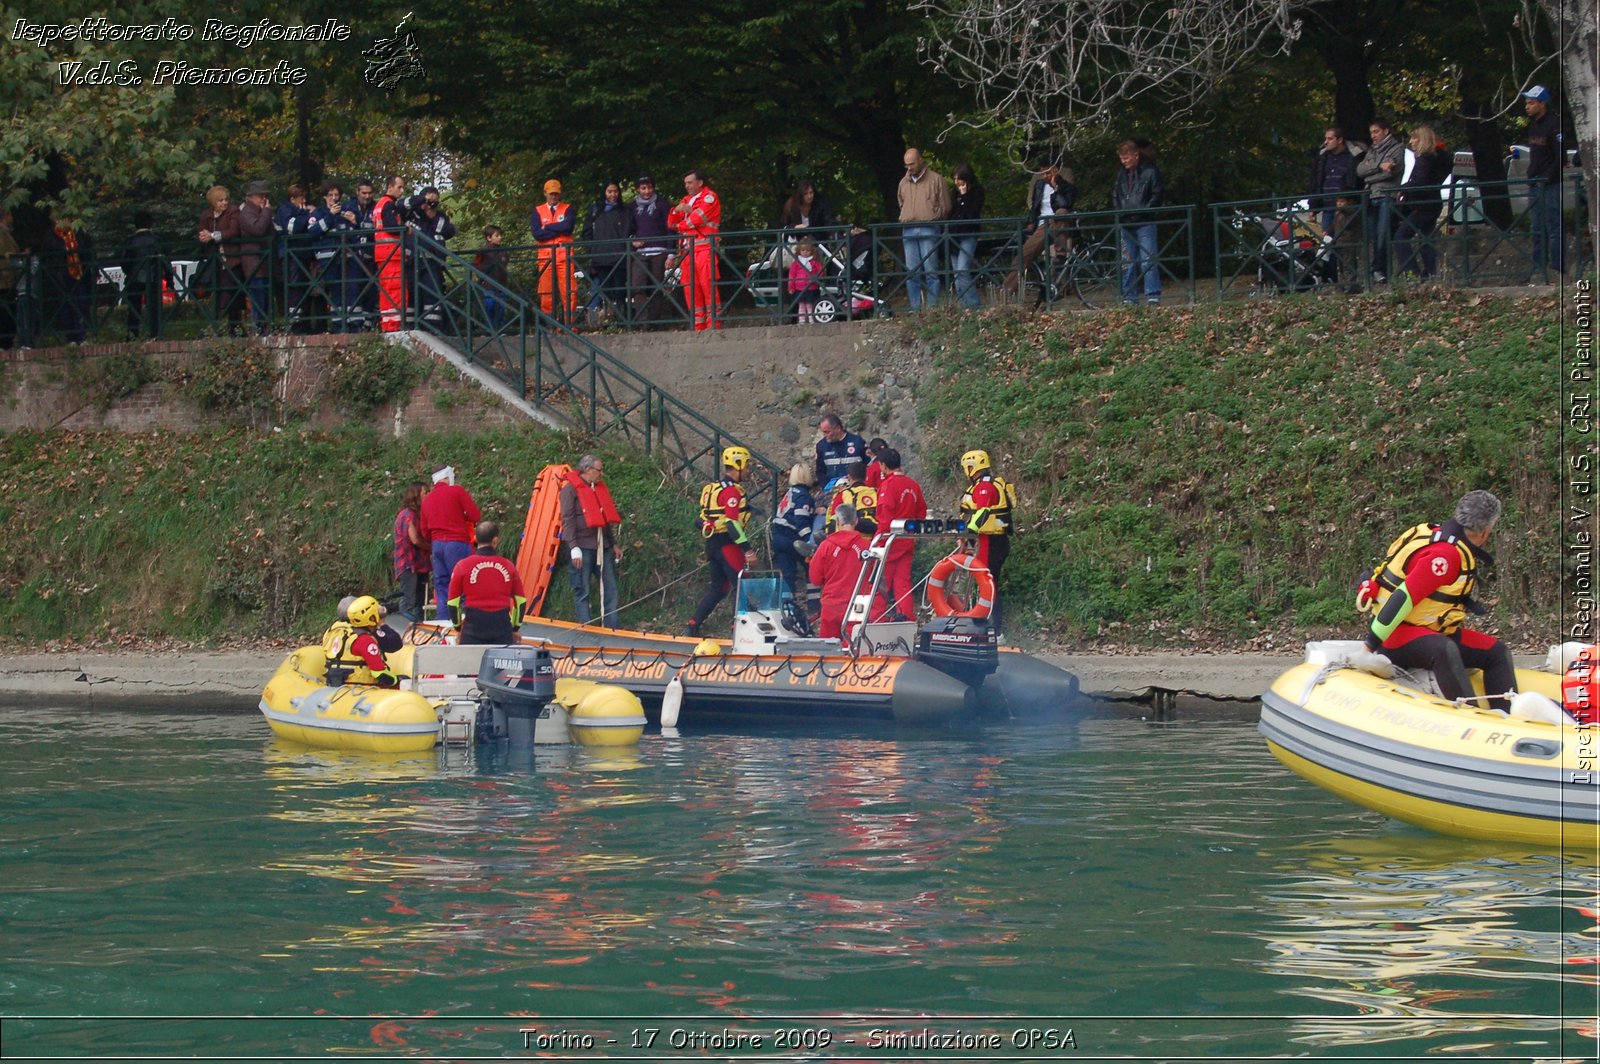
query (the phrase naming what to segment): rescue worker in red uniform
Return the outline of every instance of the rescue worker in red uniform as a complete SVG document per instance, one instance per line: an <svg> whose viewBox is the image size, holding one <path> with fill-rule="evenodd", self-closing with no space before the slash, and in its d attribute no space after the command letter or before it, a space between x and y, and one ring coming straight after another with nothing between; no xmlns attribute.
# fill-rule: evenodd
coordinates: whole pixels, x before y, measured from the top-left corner
<svg viewBox="0 0 1600 1064"><path fill-rule="evenodd" d="M1009 483L993 474L990 457L986 451L975 449L962 454L961 465L969 480L969 486L960 501L959 510L964 529L976 536L976 562L989 570L995 583L995 600L991 618L995 631L1000 633L1003 598L999 589L1001 573L1008 554L1015 502L1015 490Z"/></svg>
<svg viewBox="0 0 1600 1064"><path fill-rule="evenodd" d="M460 629L459 644L506 646L513 642L527 601L520 576L513 562L497 553L500 537L497 523L486 519L475 526L475 551L455 566L450 578L449 601Z"/></svg>
<svg viewBox="0 0 1600 1064"><path fill-rule="evenodd" d="M1399 536L1389 547L1385 559L1358 591L1357 607L1374 613L1366 643L1402 668L1431 668L1444 696L1452 700L1475 697L1466 669L1482 669L1489 708L1509 709L1509 696L1517 690L1511 651L1498 638L1464 627L1468 612L1485 612L1471 598L1480 565L1494 563L1484 546L1502 511L1501 502L1489 491L1473 490L1460 498L1453 517L1441 525L1419 524Z"/></svg>
<svg viewBox="0 0 1600 1064"><path fill-rule="evenodd" d="M538 258L540 305L544 313L565 324L570 322L576 301L572 246L578 211L570 204L562 202L562 185L552 178L543 187L545 202L535 207L530 223L531 232L539 247Z"/></svg>
<svg viewBox="0 0 1600 1064"><path fill-rule="evenodd" d="M696 168L684 176L686 196L669 212L668 225L682 235L680 260L684 298L691 311L695 330L721 329L721 322L718 313L716 288L718 279L716 237L720 229L722 206L720 199L707 185L704 173Z"/></svg>
<svg viewBox="0 0 1600 1064"><path fill-rule="evenodd" d="M384 654L402 649L403 640L399 633L381 622L385 611L373 596L359 596L342 611L342 617L325 631L322 641L329 686L343 686L348 684L394 687L399 681L387 662Z"/></svg>
<svg viewBox="0 0 1600 1064"><path fill-rule="evenodd" d="M405 190L404 178L395 176L388 179L384 194L373 205L372 222L376 229L373 248L377 287L377 301L381 331L393 332L402 330L406 305L404 279L404 246L406 212L402 202Z"/></svg>
<svg viewBox="0 0 1600 1064"><path fill-rule="evenodd" d="M809 580L821 588L821 613L818 625L818 638L840 639L842 624L863 565L862 553L869 545L869 540L857 530L858 514L854 506L843 502L836 511L837 529L824 539L808 562Z"/></svg>
<svg viewBox="0 0 1600 1064"><path fill-rule="evenodd" d="M704 622L730 590L736 587L739 574L757 563L757 555L749 535L750 506L740 483L751 460L751 453L743 446L729 446L722 451L723 476L719 481L706 484L702 489L700 501L701 534L705 537L705 552L709 569L708 585L697 604L687 630L690 635L701 636Z"/></svg>
<svg viewBox="0 0 1600 1064"><path fill-rule="evenodd" d="M897 450L886 445L878 452L875 464L883 470L877 489L877 519L881 530L890 531L895 520L925 519L927 514L926 502L920 485L902 471L902 457ZM912 568L916 542L909 539L897 539L889 547L885 561L884 587L893 611L909 620L914 614Z"/></svg>

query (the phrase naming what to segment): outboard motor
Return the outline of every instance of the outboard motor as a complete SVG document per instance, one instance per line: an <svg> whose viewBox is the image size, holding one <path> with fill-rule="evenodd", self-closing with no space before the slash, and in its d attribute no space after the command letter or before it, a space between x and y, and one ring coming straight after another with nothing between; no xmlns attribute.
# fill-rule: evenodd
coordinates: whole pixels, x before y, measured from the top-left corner
<svg viewBox="0 0 1600 1064"><path fill-rule="evenodd" d="M539 740L536 736L536 721L549 718L551 703L555 696L555 670L549 651L543 646L512 645L487 648L484 652L477 679L478 689L491 711L496 731L507 736L512 744L528 744ZM564 733L559 741L566 742ZM564 719L561 730L565 732Z"/></svg>
<svg viewBox="0 0 1600 1064"><path fill-rule="evenodd" d="M918 630L916 659L976 688L982 685L985 678L998 669L999 663L996 633L986 620L959 616L935 617Z"/></svg>

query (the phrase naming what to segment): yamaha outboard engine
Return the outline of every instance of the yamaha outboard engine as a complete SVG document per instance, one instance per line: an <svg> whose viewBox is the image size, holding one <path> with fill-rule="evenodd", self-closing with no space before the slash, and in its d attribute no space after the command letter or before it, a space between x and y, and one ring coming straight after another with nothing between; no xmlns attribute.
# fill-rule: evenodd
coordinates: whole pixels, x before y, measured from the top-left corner
<svg viewBox="0 0 1600 1064"><path fill-rule="evenodd" d="M496 730L506 735L513 744L533 743L535 723L546 711L555 694L555 671L549 651L544 646L510 645L488 648L484 652L477 679L479 690L492 713Z"/></svg>
<svg viewBox="0 0 1600 1064"><path fill-rule="evenodd" d="M999 665L996 633L986 620L959 616L935 617L918 630L916 656L918 660L976 688L981 686L986 677L997 670Z"/></svg>

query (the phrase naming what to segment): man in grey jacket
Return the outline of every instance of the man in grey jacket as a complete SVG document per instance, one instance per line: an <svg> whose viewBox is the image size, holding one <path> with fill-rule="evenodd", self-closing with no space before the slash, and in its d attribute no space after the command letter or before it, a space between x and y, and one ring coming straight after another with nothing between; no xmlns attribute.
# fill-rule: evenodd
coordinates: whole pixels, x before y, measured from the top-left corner
<svg viewBox="0 0 1600 1064"><path fill-rule="evenodd" d="M1386 120L1377 117L1370 125L1372 143L1364 156L1357 162L1356 173L1368 191L1371 216L1371 263L1374 280L1384 282L1391 270L1389 259L1391 238L1398 219L1394 198L1404 174L1405 162L1405 147Z"/></svg>

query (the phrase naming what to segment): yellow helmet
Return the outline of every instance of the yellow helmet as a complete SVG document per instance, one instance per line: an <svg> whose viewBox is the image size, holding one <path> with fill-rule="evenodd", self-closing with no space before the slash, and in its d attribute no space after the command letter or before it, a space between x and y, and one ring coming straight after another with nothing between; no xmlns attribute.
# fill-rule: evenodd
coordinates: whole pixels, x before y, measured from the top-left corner
<svg viewBox="0 0 1600 1064"><path fill-rule="evenodd" d="M350 606L347 613L349 623L355 627L376 627L381 621L383 614L382 608L377 600L369 595L358 597Z"/></svg>
<svg viewBox="0 0 1600 1064"><path fill-rule="evenodd" d="M741 470L747 468L751 460L751 452L743 446L729 446L723 450L721 456L723 466Z"/></svg>
<svg viewBox="0 0 1600 1064"><path fill-rule="evenodd" d="M966 451L962 456L960 460L964 472L969 478L984 470L991 469L990 457L986 451L978 449Z"/></svg>

